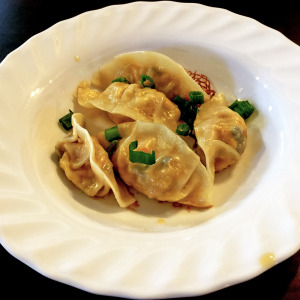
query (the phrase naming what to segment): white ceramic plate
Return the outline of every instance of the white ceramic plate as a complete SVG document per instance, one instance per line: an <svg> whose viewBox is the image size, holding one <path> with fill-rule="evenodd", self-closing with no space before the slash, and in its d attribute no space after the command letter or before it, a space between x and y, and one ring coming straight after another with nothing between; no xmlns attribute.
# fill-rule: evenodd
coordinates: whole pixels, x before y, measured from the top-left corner
<svg viewBox="0 0 300 300"><path fill-rule="evenodd" d="M89 12L59 23L32 38L6 58L0 66L1 135L0 142L0 229L1 243L14 256L45 276L90 292L123 297L157 298L202 295L258 276L274 263L278 263L295 253L300 247L299 155L300 107L300 48L279 33L251 19L237 15L225 10L200 5L169 2L138 2ZM66 134L57 126L57 120L71 108L79 112L79 108L72 100L72 94L80 79L90 79L93 72L115 55L133 50L153 50L165 53L188 69L204 73L211 79L217 90L225 93L229 100L248 98L258 110L248 121L249 143L242 160L234 167L217 176L215 187L215 207L206 211L180 209L139 198L140 206L136 211L120 209L112 198L97 202L86 197L71 185L58 167L54 149L55 142ZM97 113L90 113L90 124L101 127ZM275 258L263 263L261 259L265 255Z"/></svg>

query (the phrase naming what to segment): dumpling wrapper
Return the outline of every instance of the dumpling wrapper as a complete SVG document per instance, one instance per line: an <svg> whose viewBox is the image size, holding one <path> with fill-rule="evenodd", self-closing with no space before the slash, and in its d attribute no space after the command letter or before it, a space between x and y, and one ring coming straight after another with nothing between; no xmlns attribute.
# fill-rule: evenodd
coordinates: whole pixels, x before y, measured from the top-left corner
<svg viewBox="0 0 300 300"><path fill-rule="evenodd" d="M200 107L194 123L194 128L197 141L205 156L205 164L213 180L214 180L215 173L237 162L240 158L245 149L247 141L247 128L244 120L240 115L229 108L226 99L220 94L211 99L211 101L203 104Z"/></svg>
<svg viewBox="0 0 300 300"><path fill-rule="evenodd" d="M206 169L201 162L199 156L192 151L180 137L165 126L161 124L138 121L118 125L119 131L122 139L120 139L116 150L112 157L112 161L121 178L128 186L132 186L137 190L151 199L156 199L161 201L176 202L197 207L204 208L211 207L212 181ZM154 149L156 161L153 165L148 165L141 163L132 163L129 159L129 147L130 143L137 140L139 145L136 150L151 153Z"/></svg>
<svg viewBox="0 0 300 300"><path fill-rule="evenodd" d="M122 76L126 78L131 83L138 83L141 79L141 75L147 75L151 77L155 84L155 89L165 94L168 99L173 100L178 95L185 99L189 99L189 91L200 91L203 93L205 102L210 100L210 96L190 77L185 69L179 64L167 56L158 52L148 51L134 51L116 56L109 62L95 72L92 78L92 84L101 90L105 90L111 83L115 79Z"/></svg>
<svg viewBox="0 0 300 300"><path fill-rule="evenodd" d="M85 86L81 87L79 85L77 92L78 103L82 106L87 107L95 107L110 113L110 117L117 123L132 120L138 120L165 124L166 126L175 131L181 114L176 104L171 101L162 93L154 89L148 88L144 88L140 83L130 84L119 82L113 82L102 92L91 89Z"/></svg>
<svg viewBox="0 0 300 300"><path fill-rule="evenodd" d="M135 202L135 199L130 195L121 181L119 183L115 177L113 170L113 166L109 158L107 153L99 143L96 137L92 137L84 127L85 120L83 115L78 113L72 114L72 123L73 127L72 134L59 141L56 145L56 151L60 158L59 165L64 171L67 178L71 181L81 190L89 196L95 196L102 197L108 194L110 190L112 190L120 207L126 207Z"/></svg>

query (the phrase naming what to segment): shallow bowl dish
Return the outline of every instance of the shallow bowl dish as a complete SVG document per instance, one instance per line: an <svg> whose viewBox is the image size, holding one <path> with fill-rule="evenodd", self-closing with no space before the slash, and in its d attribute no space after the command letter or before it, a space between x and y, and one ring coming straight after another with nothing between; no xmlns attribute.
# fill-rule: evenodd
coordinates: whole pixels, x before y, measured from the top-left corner
<svg viewBox="0 0 300 300"><path fill-rule="evenodd" d="M300 123L300 48L278 32L267 27L252 19L225 10L196 4L163 1L159 2L137 2L90 11L59 23L32 38L5 58L0 67L1 138L0 143L0 242L12 255L47 277L96 294L135 298L160 298L201 295L250 279L292 255L300 248L300 213L298 168L300 164L299 141ZM139 196L140 207L135 210L120 209L111 197L99 202L86 197L68 182L58 167L54 147L58 139L65 135L56 121L69 110L81 111L71 97L77 85L83 79L90 79L94 71L118 54L138 50L150 50L164 53L188 69L207 75L216 90L225 94L228 100L248 99L255 105L256 113L247 120L249 145L238 164L217 175L214 190L215 206L207 210L180 209ZM104 126L105 114L86 109L90 127L99 129Z"/></svg>

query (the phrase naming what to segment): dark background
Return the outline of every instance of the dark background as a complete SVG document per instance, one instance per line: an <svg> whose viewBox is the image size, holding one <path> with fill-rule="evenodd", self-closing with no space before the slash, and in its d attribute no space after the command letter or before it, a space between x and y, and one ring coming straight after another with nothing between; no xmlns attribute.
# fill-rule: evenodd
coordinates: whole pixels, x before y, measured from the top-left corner
<svg viewBox="0 0 300 300"><path fill-rule="evenodd" d="M77 15L85 11L97 9L109 5L121 3L128 3L128 1L94 1L90 0L72 1L13 0L0 0L0 62L11 52L21 45L28 39L58 22ZM300 251L295 255L252 280L203 296L190 298L203 300L224 299L282 299L287 300L300 299L300 273L299 269L300 259ZM107 297L94 295L46 278L11 256L4 248L0 245L1 299L11 299L15 297L27 297L32 299L61 296L80 297L84 299L98 298L105 299L119 299L114 297ZM236 13L252 18L266 25L279 31L295 43L300 45L300 1L263 1L258 2L248 1L202 1L198 3L211 6L224 8Z"/></svg>

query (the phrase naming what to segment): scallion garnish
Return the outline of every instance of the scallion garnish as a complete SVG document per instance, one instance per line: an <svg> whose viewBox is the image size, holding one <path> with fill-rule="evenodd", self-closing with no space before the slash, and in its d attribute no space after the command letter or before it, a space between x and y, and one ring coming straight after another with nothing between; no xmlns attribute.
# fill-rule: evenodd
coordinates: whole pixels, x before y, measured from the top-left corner
<svg viewBox="0 0 300 300"><path fill-rule="evenodd" d="M59 119L59 123L61 123L63 127L67 130L73 129L71 128L73 127L72 124L71 120L73 113L69 108L69 113L64 116L63 117Z"/></svg>
<svg viewBox="0 0 300 300"><path fill-rule="evenodd" d="M116 149L117 145L118 145L118 141L117 140L113 140L108 146L106 149L107 154L108 152L109 157L111 157L111 156Z"/></svg>
<svg viewBox="0 0 300 300"><path fill-rule="evenodd" d="M141 83L143 86L144 87L148 87L154 89L155 89L155 85L153 80L150 76L146 75L141 75ZM145 82L148 82L146 81L150 81L150 85L145 84Z"/></svg>
<svg viewBox="0 0 300 300"><path fill-rule="evenodd" d="M177 105L181 112L188 106L188 102L184 99L178 95L174 98L173 102Z"/></svg>
<svg viewBox="0 0 300 300"><path fill-rule="evenodd" d="M176 131L176 133L182 136L187 136L190 132L190 126L188 124L184 123L182 124L178 124Z"/></svg>
<svg viewBox="0 0 300 300"><path fill-rule="evenodd" d="M200 91L190 91L189 93L190 101L195 105L199 104L203 104L204 102L204 96L202 92Z"/></svg>
<svg viewBox="0 0 300 300"><path fill-rule="evenodd" d="M120 133L119 132L117 124L116 126L114 126L105 130L105 132L104 132L106 140L111 142L111 141L119 139L121 139Z"/></svg>
<svg viewBox="0 0 300 300"><path fill-rule="evenodd" d="M186 100L179 96L176 96L173 101L178 107L181 112L181 119L187 123L191 130L192 131L194 125L194 121L198 112L197 101L198 100L190 101Z"/></svg>
<svg viewBox="0 0 300 300"><path fill-rule="evenodd" d="M129 81L124 77L122 76L117 78L111 81L113 82L111 83L115 82L119 82L128 83L129 85Z"/></svg>
<svg viewBox="0 0 300 300"><path fill-rule="evenodd" d="M250 103L248 100L240 101L241 100L236 100L228 107L231 109L236 112L244 119L246 119L251 116L255 109L254 108Z"/></svg>
<svg viewBox="0 0 300 300"><path fill-rule="evenodd" d="M155 163L155 151L152 151L152 153L147 153L142 151L138 151L134 150L136 149L138 145L138 141L134 141L130 143L129 148L129 160L133 163L141 163L149 165L151 165Z"/></svg>

